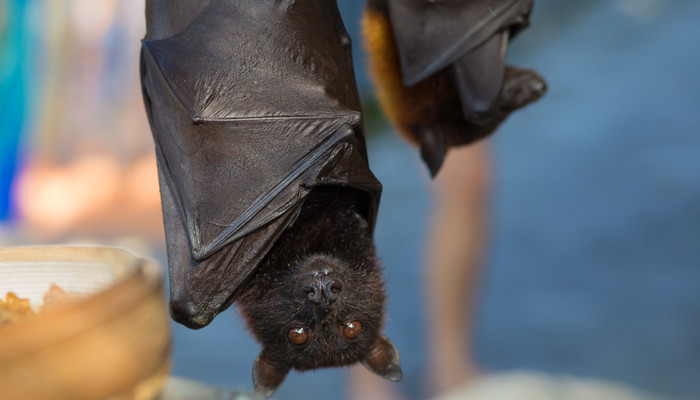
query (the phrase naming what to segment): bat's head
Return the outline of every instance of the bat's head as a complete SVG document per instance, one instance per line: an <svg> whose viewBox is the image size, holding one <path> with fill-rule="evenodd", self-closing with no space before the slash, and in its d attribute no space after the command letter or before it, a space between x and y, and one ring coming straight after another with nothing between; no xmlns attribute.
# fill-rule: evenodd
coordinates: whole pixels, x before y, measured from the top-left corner
<svg viewBox="0 0 700 400"><path fill-rule="evenodd" d="M290 369L305 370L327 367L342 366L362 362L372 371L390 380L398 381L401 377L398 353L391 342L381 333L384 298L379 272L365 271L359 273L345 261L326 255L312 255L301 259L282 280L270 283L274 286L267 290L258 303L246 307L246 316L252 331L263 345L263 349L255 362L253 376L256 391L269 395L278 387Z"/></svg>
<svg viewBox="0 0 700 400"><path fill-rule="evenodd" d="M355 212L351 206L326 199L305 207L293 228L282 236L261 269L238 301L239 307L251 330L263 347L254 365L253 376L256 391L265 395L271 395L282 382L290 369L302 370L349 365L360 362L373 372L392 381L399 381L402 375L398 353L387 337L382 334L385 297L382 274L375 256L373 241L367 234L366 221Z"/></svg>

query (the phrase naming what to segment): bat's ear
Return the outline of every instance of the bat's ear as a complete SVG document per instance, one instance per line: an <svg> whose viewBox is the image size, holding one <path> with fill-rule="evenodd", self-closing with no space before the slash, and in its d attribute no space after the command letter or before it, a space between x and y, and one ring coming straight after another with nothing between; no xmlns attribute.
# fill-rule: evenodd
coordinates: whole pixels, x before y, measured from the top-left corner
<svg viewBox="0 0 700 400"><path fill-rule="evenodd" d="M435 177L441 166L445 157L447 151L447 147L443 133L439 127L420 126L416 129L419 131L421 156L428 167L432 178Z"/></svg>
<svg viewBox="0 0 700 400"><path fill-rule="evenodd" d="M288 366L276 362L270 358L269 354L263 350L257 357L253 367L253 371L252 375L255 392L267 398L273 394L285 379L290 369Z"/></svg>
<svg viewBox="0 0 700 400"><path fill-rule="evenodd" d="M385 335L379 335L372 349L362 362L365 367L372 372L390 381L397 382L401 380L403 375L401 369L399 355L397 350L391 341Z"/></svg>

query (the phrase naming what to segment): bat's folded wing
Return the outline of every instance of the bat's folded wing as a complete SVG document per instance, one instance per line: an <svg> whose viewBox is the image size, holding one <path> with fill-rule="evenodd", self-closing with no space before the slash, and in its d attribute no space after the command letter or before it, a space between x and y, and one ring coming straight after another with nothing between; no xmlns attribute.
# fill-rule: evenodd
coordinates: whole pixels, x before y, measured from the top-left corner
<svg viewBox="0 0 700 400"><path fill-rule="evenodd" d="M211 3L186 29L170 38L144 41L142 55L142 80L147 111L156 144L171 280L171 309L175 318L191 327L204 326L235 299L236 293L280 235L295 219L309 190L318 185L339 185L357 188L369 193L368 220L373 228L381 186L369 170L349 50L339 43L344 33L343 25L325 24L307 27L302 19L290 17L289 13L322 19L334 8L300 1L298 6L248 1L231 2L218 0ZM277 24L276 29L268 29L271 23Z"/></svg>
<svg viewBox="0 0 700 400"><path fill-rule="evenodd" d="M493 35L502 30L509 30L511 37L529 24L529 16L534 0L446 0L440 1L418 0L388 0L389 12L399 51L404 83L410 87L455 61L462 56L488 41Z"/></svg>

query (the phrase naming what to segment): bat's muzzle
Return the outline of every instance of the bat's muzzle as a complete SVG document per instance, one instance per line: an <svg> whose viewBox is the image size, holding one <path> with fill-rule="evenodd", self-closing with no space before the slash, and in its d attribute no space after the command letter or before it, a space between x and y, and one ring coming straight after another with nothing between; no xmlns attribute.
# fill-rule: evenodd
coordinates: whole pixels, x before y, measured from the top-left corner
<svg viewBox="0 0 700 400"><path fill-rule="evenodd" d="M299 283L305 297L306 303L319 309L329 311L332 306L338 299L343 289L344 275L340 265L341 261L325 256L312 256L303 263L302 268L302 277Z"/></svg>
<svg viewBox="0 0 700 400"><path fill-rule="evenodd" d="M342 289L342 282L337 279L333 279L326 276L312 277L311 281L304 286L304 291L306 295L306 301L316 305L323 305L325 306L333 304L337 299Z"/></svg>

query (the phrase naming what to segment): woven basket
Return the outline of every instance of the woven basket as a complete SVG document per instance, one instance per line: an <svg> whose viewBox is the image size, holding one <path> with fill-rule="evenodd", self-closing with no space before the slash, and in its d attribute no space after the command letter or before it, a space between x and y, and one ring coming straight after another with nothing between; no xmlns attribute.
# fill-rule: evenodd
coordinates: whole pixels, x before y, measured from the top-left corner
<svg viewBox="0 0 700 400"><path fill-rule="evenodd" d="M22 298L28 298L34 308L41 305L43 295L53 282L79 299L59 309L25 319L15 324L0 327L0 398L7 400L52 399L56 400L121 399L147 400L157 397L168 375L171 337L164 297L161 268L153 262L138 258L125 251L111 248L71 247L23 247L0 249L0 296L4 299L7 292L13 292Z"/></svg>

